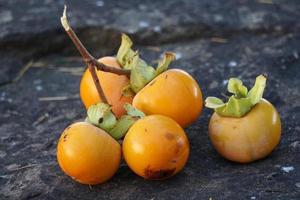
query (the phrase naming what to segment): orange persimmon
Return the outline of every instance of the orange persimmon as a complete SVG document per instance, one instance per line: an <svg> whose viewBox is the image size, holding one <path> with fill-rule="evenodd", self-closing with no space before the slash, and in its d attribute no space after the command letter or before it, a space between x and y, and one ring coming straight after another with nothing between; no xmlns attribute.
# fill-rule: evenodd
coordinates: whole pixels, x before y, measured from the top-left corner
<svg viewBox="0 0 300 200"><path fill-rule="evenodd" d="M262 99L259 103L252 108L245 116L239 118L231 117L225 117L215 113L211 117L209 125L209 136L213 145L222 156L232 161L243 163L247 163L253 161L263 158L270 154L280 141L281 133L281 125L280 118L278 113L271 103L264 99Z"/></svg>
<svg viewBox="0 0 300 200"><path fill-rule="evenodd" d="M112 105L112 110L115 115L119 118L125 113L124 104L132 102L132 97L123 95L123 88L129 84L129 80L126 76L122 75L117 75L112 73L100 71L96 71L96 72L105 95L107 99L109 104ZM80 93L81 99L87 110L91 105L101 102L99 95L96 88L89 70L87 68L82 77L80 85ZM121 68L117 61L115 57L103 57L98 61L104 64L112 67Z"/></svg>
<svg viewBox="0 0 300 200"><path fill-rule="evenodd" d="M209 136L214 147L221 155L229 160L241 163L247 163L264 158L272 152L279 143L281 135L281 124L280 117L275 107L262 96L266 85L267 77L264 75L260 75L256 77L254 86L248 91L248 89L239 78L229 78L227 89L232 94L226 103L222 100L216 97L207 97L205 101L206 103L206 107L211 108L215 111L210 120L209 125Z"/></svg>
<svg viewBox="0 0 300 200"><path fill-rule="evenodd" d="M125 137L123 143L123 154L126 162L131 169L137 174L147 179L158 180L168 178L178 173L186 164L189 154L189 141L182 127L172 119L168 117L160 115L150 115L139 120L130 128Z"/></svg>
<svg viewBox="0 0 300 200"><path fill-rule="evenodd" d="M169 117L173 119L183 127L186 127L194 121L195 121L200 114L203 106L202 93L196 81L186 72L182 70L176 69L172 69L166 71L159 75L149 83L141 90L136 94L133 100L133 106L142 111L147 115L156 114L164 115Z"/></svg>
<svg viewBox="0 0 300 200"><path fill-rule="evenodd" d="M119 167L121 159L121 148L120 144L104 131L86 122L78 122L71 125L65 129L59 140L57 148L57 159L61 168L64 172L75 180L83 184L97 184L105 182L113 176Z"/></svg>

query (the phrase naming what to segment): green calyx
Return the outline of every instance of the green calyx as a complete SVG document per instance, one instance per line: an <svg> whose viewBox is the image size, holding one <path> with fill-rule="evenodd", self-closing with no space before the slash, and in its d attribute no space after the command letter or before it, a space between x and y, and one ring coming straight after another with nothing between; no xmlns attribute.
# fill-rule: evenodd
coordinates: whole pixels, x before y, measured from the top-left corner
<svg viewBox="0 0 300 200"><path fill-rule="evenodd" d="M141 118L145 117L145 114L141 111L136 108L134 108L131 104L127 103L124 105L124 107L128 115L136 118Z"/></svg>
<svg viewBox="0 0 300 200"><path fill-rule="evenodd" d="M227 103L224 103L221 99L214 97L207 97L205 101L205 105L206 107L214 109L216 113L222 116L231 117L243 117L246 113L250 111L253 106L261 101L266 84L266 77L263 75L259 75L256 79L255 83L251 90L248 93L248 89L244 86L242 81L236 78L232 78L229 80L227 90L233 94L229 99Z"/></svg>
<svg viewBox="0 0 300 200"><path fill-rule="evenodd" d="M147 84L157 76L168 69L168 67L173 60L175 60L175 54L171 52L166 52L163 57L159 62L157 67L155 68L149 65L143 60L139 57L139 52L132 49L133 42L131 40L126 34L122 34L122 39L120 47L117 54L117 59L120 65L125 69L131 70L130 79L130 88L126 87L124 91L125 94L131 94L127 92L129 88L134 93L138 92Z"/></svg>
<svg viewBox="0 0 300 200"><path fill-rule="evenodd" d="M107 104L103 103L101 103L94 105L90 106L87 112L87 121L96 126L106 131L108 131L114 127L117 122L117 120L114 114L112 113L111 108L112 107Z"/></svg>
<svg viewBox="0 0 300 200"><path fill-rule="evenodd" d="M146 115L145 114L131 105L129 104L125 104L124 107L127 112L127 115L123 115L120 119L117 119L113 113L112 114L111 108L112 107L107 104L103 103L98 103L98 104L90 106L87 112L87 116L86 121L104 130L117 140L121 139L127 132L129 128L133 125L135 121L144 117Z"/></svg>

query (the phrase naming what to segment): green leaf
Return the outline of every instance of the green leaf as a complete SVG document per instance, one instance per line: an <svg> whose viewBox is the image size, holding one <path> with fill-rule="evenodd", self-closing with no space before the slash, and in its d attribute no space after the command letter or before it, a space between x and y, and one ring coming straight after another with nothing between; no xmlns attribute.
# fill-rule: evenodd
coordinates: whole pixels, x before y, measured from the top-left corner
<svg viewBox="0 0 300 200"><path fill-rule="evenodd" d="M128 115L124 115L119 119L117 123L111 131L109 132L111 136L117 140L122 138L127 132L128 130L134 123L137 119L133 117Z"/></svg>
<svg viewBox="0 0 300 200"><path fill-rule="evenodd" d="M213 109L225 106L225 104L221 99L214 97L207 97L205 101L205 106L209 108L213 108Z"/></svg>
<svg viewBox="0 0 300 200"><path fill-rule="evenodd" d="M126 134L128 130L135 121L144 117L145 117L145 114L141 111L135 108L130 104L126 103L124 106L125 110L127 111L127 115L123 115L118 121L115 125L108 133L117 140L121 138Z"/></svg>
<svg viewBox="0 0 300 200"><path fill-rule="evenodd" d="M122 34L121 39L121 44L117 53L117 60L121 66L125 66L125 65L127 61L130 57L134 56L135 53L131 48L133 44L133 43L129 37L125 34Z"/></svg>
<svg viewBox="0 0 300 200"><path fill-rule="evenodd" d="M98 103L98 104L90 106L87 112L88 118L87 116L87 121L100 128L108 132L109 132L109 130L113 128L117 122L117 120L113 113L111 112L111 108L108 104L102 103Z"/></svg>
<svg viewBox="0 0 300 200"><path fill-rule="evenodd" d="M261 75L256 78L255 84L252 89L247 94L247 88L243 85L242 81L236 78L231 78L228 83L228 91L234 94L229 99L227 103L223 103L222 100L215 97L208 97L205 102L206 102L205 106L214 109L216 113L222 116L231 117L241 117L251 110L252 107L259 103L263 95L264 89L266 85L266 76Z"/></svg>
<svg viewBox="0 0 300 200"><path fill-rule="evenodd" d="M168 52L164 53L163 59L161 61L160 60L156 69L156 76L167 70L169 65L170 65L170 63L176 59L176 54L171 52Z"/></svg>
<svg viewBox="0 0 300 200"><path fill-rule="evenodd" d="M147 64L146 62L139 58L139 54L137 52L130 62L130 66L126 67L131 69L131 74L130 79L131 89L136 93L140 91L147 84L151 81L157 76L161 73L168 69L169 64L174 60L175 60L175 54L170 52L166 52L163 58L159 63L156 69L148 65Z"/></svg>
<svg viewBox="0 0 300 200"><path fill-rule="evenodd" d="M117 54L117 59L121 66L125 69L131 70L130 79L130 84L131 90L135 93L139 92L143 87L151 81L157 76L161 73L167 70L169 65L175 58L175 54L170 52L166 52L162 60L158 64L157 68L155 69L151 66L147 64L144 60L139 57L139 52L132 49L133 42L126 34L122 34L121 40L121 44Z"/></svg>
<svg viewBox="0 0 300 200"><path fill-rule="evenodd" d="M91 123L88 117L86 117L84 121L92 124L92 121Z"/></svg>
<svg viewBox="0 0 300 200"><path fill-rule="evenodd" d="M144 117L146 115L145 114L128 103L124 105L124 107L127 111L127 115L123 115L118 121L117 119L113 113L112 114L111 108L108 104L102 103L98 103L98 104L90 106L87 112L87 117L85 121L94 125L104 130L117 140L123 137L134 122L139 119Z"/></svg>
<svg viewBox="0 0 300 200"><path fill-rule="evenodd" d="M110 106L108 104L100 103L98 104L97 104L90 106L87 112L88 118L88 119L91 123L96 125L99 124L99 120L102 119L103 119L104 113L110 110Z"/></svg>
<svg viewBox="0 0 300 200"><path fill-rule="evenodd" d="M131 72L130 79L131 89L136 93L138 92L147 84L156 76L156 73L153 67L149 66L144 62L139 59L139 55L137 54L136 54L133 59L131 65Z"/></svg>
<svg viewBox="0 0 300 200"><path fill-rule="evenodd" d="M121 66L125 69L131 70L133 65L137 63L132 63L134 62L138 62L134 59L136 59L136 55L138 54L138 51L135 51L133 54L127 57L126 58L123 66Z"/></svg>
<svg viewBox="0 0 300 200"><path fill-rule="evenodd" d="M217 108L215 110L217 113L223 116L234 117L241 117L245 114L250 110L252 106L251 102L249 98L245 98L237 99L236 97L232 96L229 99L228 103L226 103L226 106Z"/></svg>
<svg viewBox="0 0 300 200"><path fill-rule="evenodd" d="M99 124L99 127L103 129L108 132L114 127L117 122L117 120L114 114L110 111L111 112L107 112L103 117L103 121Z"/></svg>
<svg viewBox="0 0 300 200"><path fill-rule="evenodd" d="M134 51L132 48L133 43L131 39L127 35L123 33L121 37L121 44L118 51L117 55L117 59L121 66L125 69L132 69L132 66L136 64L140 65L144 65L147 66L146 62L138 57L139 58L137 61L133 59L137 59L136 55L138 54L138 51ZM134 64L133 63L133 62L138 62Z"/></svg>
<svg viewBox="0 0 300 200"><path fill-rule="evenodd" d="M235 96L239 98L242 97L246 97L248 92L248 89L244 86L242 81L240 79L236 78L230 78L228 82L228 88L227 86L228 92L235 94Z"/></svg>
<svg viewBox="0 0 300 200"><path fill-rule="evenodd" d="M145 114L141 111L133 107L131 104L127 103L124 105L124 107L127 112L127 114L133 117L136 117L141 118L145 117Z"/></svg>
<svg viewBox="0 0 300 200"><path fill-rule="evenodd" d="M128 97L132 97L136 94L132 91L131 86L129 83L127 86L126 84L125 88L124 86L122 90L122 95Z"/></svg>
<svg viewBox="0 0 300 200"><path fill-rule="evenodd" d="M257 77L254 85L252 89L249 91L248 96L250 99L252 104L254 105L260 101L263 95L264 90L266 85L266 77L263 75L261 75Z"/></svg>

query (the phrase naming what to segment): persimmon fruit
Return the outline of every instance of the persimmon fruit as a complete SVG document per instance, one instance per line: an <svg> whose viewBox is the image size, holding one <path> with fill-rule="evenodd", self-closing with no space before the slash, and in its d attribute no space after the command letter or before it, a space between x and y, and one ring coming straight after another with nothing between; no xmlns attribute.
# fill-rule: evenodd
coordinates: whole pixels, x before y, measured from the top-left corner
<svg viewBox="0 0 300 200"><path fill-rule="evenodd" d="M149 83L141 90L134 97L132 102L133 106L145 113L147 115L158 114L167 116L173 119L183 127L186 127L190 124L196 120L202 111L203 103L202 97L202 93L196 81L186 72L182 70L178 69L171 69L166 71L159 75Z"/></svg>
<svg viewBox="0 0 300 200"><path fill-rule="evenodd" d="M108 180L115 174L119 167L121 160L121 148L120 144L104 131L89 123L85 122L77 122L66 128L60 137L57 148L57 158L59 165L64 172L75 180L83 184L88 184L92 185L102 183Z"/></svg>
<svg viewBox="0 0 300 200"><path fill-rule="evenodd" d="M123 154L126 162L133 171L140 176L146 179L159 180L168 178L178 173L185 165L188 159L190 149L189 148L189 141L182 127L171 118L161 115L150 115L138 120L129 130L125 136L123 143Z"/></svg>
<svg viewBox="0 0 300 200"><path fill-rule="evenodd" d="M259 103L254 106L245 116L239 118L229 117L223 117L216 113L213 114L209 123L209 136L213 145L222 156L230 160L242 163L246 163L264 158L271 153L278 144L280 140L281 132L281 121L278 113L272 104L263 98Z"/></svg>
<svg viewBox="0 0 300 200"><path fill-rule="evenodd" d="M242 81L236 78L231 78L228 83L228 92L232 93L233 95L229 97L228 102L224 103L222 100L215 97L208 97L206 100L206 107L213 108L215 111L210 120L209 125L209 136L212 143L216 150L224 157L229 160L241 163L247 163L264 158L273 151L280 141L281 133L281 124L280 117L275 107L269 102L266 99L262 98L267 79L265 75L261 75L257 77L254 85L248 93L248 88L243 85Z"/></svg>
<svg viewBox="0 0 300 200"><path fill-rule="evenodd" d="M132 100L132 96L123 96L123 88L129 84L129 79L123 75L121 76L113 73L100 71L96 71L98 77L100 82L100 84L107 99L109 104L112 106L112 110L115 115L119 118L126 113L124 106L125 103L130 103L131 105ZM92 105L103 101L100 98L92 78L90 71L87 68L82 77L80 84L80 96L83 103L87 109ZM108 57L103 57L98 60L100 62L111 67L120 68L120 66L117 61L115 57L111 57L107 56Z"/></svg>

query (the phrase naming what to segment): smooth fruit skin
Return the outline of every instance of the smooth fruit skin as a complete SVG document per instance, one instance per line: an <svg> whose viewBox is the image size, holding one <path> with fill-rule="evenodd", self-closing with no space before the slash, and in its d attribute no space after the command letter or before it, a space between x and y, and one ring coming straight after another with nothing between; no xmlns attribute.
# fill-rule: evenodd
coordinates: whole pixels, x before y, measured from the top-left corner
<svg viewBox="0 0 300 200"><path fill-rule="evenodd" d="M179 123L182 127L186 127L197 119L200 114L202 110L203 102L202 98L202 94L198 84L189 74L182 70L176 69L171 69L161 74L144 87L141 91L137 93L133 100L133 106L139 109L148 115L155 114L165 115L170 117Z"/></svg>
<svg viewBox="0 0 300 200"><path fill-rule="evenodd" d="M126 76L122 75L117 75L112 73L104 72L96 70L97 75L106 97L110 105L112 105L112 110L115 115L119 118L126 112L123 106L126 103L132 103L132 97L127 97L122 94L123 88L129 84L129 80ZM87 68L82 77L80 85L80 93L81 99L87 109L92 105L101 102L96 88L89 70ZM98 60L106 65L113 67L120 68L120 66L117 61L115 57L104 57Z"/></svg>
<svg viewBox="0 0 300 200"><path fill-rule="evenodd" d="M121 156L121 145L104 131L86 122L78 122L71 125L65 129L59 140L57 148L57 157L59 165L64 172L75 180L83 184L97 184L105 182L113 176L120 166Z"/></svg>
<svg viewBox="0 0 300 200"><path fill-rule="evenodd" d="M183 129L172 119L168 117L160 115L151 115L139 120L130 128L123 141L123 154L127 164L138 175L146 179L159 180L168 178L178 173L183 168L187 161L189 154L189 141Z"/></svg>
<svg viewBox="0 0 300 200"><path fill-rule="evenodd" d="M244 117L240 118L223 117L215 113L211 117L209 125L209 134L212 144L221 155L229 160L241 163L247 163L264 158L271 153L278 144L281 136L281 124L280 117L278 113L271 103L264 99L262 99L259 103L252 108Z"/></svg>

